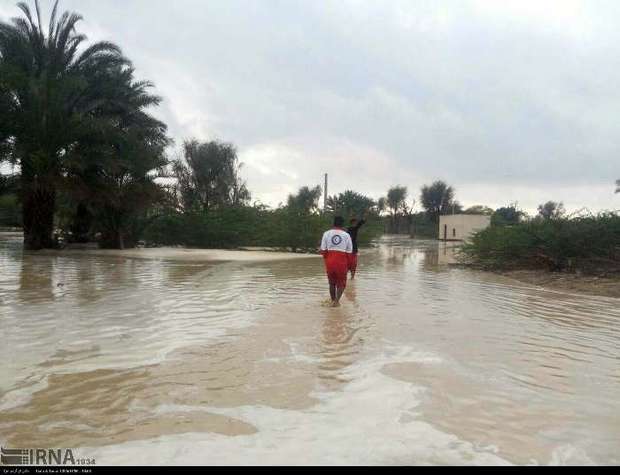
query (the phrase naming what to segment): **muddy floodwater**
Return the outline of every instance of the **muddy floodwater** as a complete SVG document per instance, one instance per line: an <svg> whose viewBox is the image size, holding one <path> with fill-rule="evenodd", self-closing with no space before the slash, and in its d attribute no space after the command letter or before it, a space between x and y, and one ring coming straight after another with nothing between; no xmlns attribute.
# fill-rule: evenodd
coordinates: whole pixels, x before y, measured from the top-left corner
<svg viewBox="0 0 620 475"><path fill-rule="evenodd" d="M340 309L326 306L326 282L320 258L217 262L187 259L106 255L82 253L23 253L18 235L0 235L0 445L11 447L73 447L77 457L93 457L101 464L620 464L620 299L547 291L490 274L447 266L449 251L437 242L386 237L361 253L358 278L348 286Z"/></svg>

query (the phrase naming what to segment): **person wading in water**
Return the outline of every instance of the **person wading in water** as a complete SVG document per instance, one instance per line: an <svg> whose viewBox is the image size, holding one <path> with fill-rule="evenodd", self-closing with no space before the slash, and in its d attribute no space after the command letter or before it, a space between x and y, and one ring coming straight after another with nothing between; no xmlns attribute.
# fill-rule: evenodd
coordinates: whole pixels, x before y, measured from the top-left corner
<svg viewBox="0 0 620 475"><path fill-rule="evenodd" d="M350 235L343 228L344 220L340 215L334 218L334 227L324 233L321 242L320 252L323 256L329 284L329 291L333 306L339 306L340 299L346 287L348 271L352 254L353 246Z"/></svg>
<svg viewBox="0 0 620 475"><path fill-rule="evenodd" d="M350 236L352 241L352 254L349 265L349 270L351 273L351 280L354 279L357 267L358 255L358 248L357 237L359 229L366 223L365 216L363 215L361 220L358 221L355 217L350 220L350 226L347 230L347 232Z"/></svg>

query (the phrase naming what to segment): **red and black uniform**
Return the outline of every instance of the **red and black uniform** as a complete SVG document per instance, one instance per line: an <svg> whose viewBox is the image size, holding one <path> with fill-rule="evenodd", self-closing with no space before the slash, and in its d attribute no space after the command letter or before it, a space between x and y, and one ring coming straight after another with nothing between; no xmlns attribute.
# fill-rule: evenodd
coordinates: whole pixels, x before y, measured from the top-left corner
<svg viewBox="0 0 620 475"><path fill-rule="evenodd" d="M324 258L325 265L329 283L339 288L346 288L347 274L350 264L353 247L351 238L349 234L341 228L334 227L323 234L320 251Z"/></svg>

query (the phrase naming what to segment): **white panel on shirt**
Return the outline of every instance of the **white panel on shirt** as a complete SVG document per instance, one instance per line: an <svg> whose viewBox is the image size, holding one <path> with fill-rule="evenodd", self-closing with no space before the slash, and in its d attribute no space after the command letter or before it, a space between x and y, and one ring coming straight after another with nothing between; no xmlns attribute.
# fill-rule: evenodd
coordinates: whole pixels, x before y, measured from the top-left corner
<svg viewBox="0 0 620 475"><path fill-rule="evenodd" d="M349 253L352 253L352 242L349 234L345 231L341 229L330 229L323 234L321 245L321 251L337 251Z"/></svg>

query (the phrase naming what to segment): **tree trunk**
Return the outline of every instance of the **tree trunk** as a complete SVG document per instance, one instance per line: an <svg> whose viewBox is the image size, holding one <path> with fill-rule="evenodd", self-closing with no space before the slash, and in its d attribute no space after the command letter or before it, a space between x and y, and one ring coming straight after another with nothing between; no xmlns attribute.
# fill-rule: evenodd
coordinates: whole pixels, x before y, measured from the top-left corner
<svg viewBox="0 0 620 475"><path fill-rule="evenodd" d="M114 229L112 230L108 230L103 232L99 243L100 247L104 249L125 249L125 240L122 232L118 230Z"/></svg>
<svg viewBox="0 0 620 475"><path fill-rule="evenodd" d="M35 250L55 248L56 244L53 238L56 192L52 185L44 186L36 183L24 183L22 194L24 242L24 249L29 250Z"/></svg>
<svg viewBox="0 0 620 475"><path fill-rule="evenodd" d="M74 217L70 227L72 242L79 243L85 243L90 241L90 235L93 219L93 217L85 203L79 203Z"/></svg>

